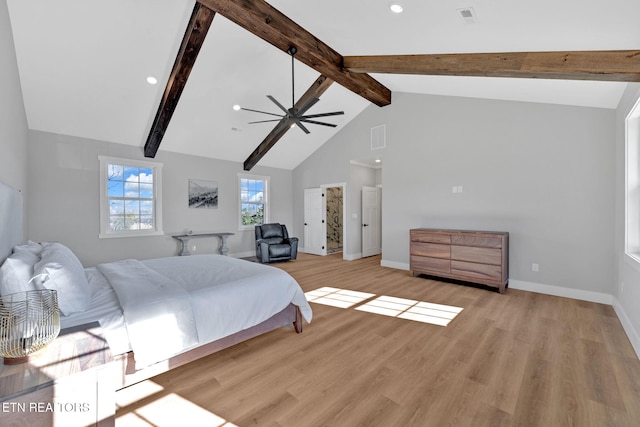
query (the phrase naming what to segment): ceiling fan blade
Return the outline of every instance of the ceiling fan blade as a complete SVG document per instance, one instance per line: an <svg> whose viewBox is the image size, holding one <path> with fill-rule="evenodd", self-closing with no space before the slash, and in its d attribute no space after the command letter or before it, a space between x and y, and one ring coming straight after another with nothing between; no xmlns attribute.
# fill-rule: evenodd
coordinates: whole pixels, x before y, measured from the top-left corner
<svg viewBox="0 0 640 427"><path fill-rule="evenodd" d="M277 101L273 96L269 95L266 96L282 110L286 113L284 114L289 114L289 110L288 110Z"/></svg>
<svg viewBox="0 0 640 427"><path fill-rule="evenodd" d="M283 120L281 119L269 119L271 120L266 120L258 121L248 122L248 124L266 123L269 122L277 122Z"/></svg>
<svg viewBox="0 0 640 427"><path fill-rule="evenodd" d="M301 116L303 118L316 118L330 116L342 115L345 113L342 111L335 111L337 112L322 113L318 114Z"/></svg>
<svg viewBox="0 0 640 427"><path fill-rule="evenodd" d="M242 107L241 110L255 112L270 115L280 117L284 117L281 115L277 114L263 111L252 109Z"/></svg>
<svg viewBox="0 0 640 427"><path fill-rule="evenodd" d="M312 98L309 102L300 108L296 113L296 115L300 116L302 115L317 103L320 100L317 98Z"/></svg>
<svg viewBox="0 0 640 427"><path fill-rule="evenodd" d="M301 120L296 117L292 117L291 120L292 121L302 130L307 134L311 133L310 132L302 123Z"/></svg>
<svg viewBox="0 0 640 427"><path fill-rule="evenodd" d="M320 122L312 120L309 120L303 117L299 119L299 120L304 122L313 124L326 126L331 127L337 127L337 125L328 123Z"/></svg>

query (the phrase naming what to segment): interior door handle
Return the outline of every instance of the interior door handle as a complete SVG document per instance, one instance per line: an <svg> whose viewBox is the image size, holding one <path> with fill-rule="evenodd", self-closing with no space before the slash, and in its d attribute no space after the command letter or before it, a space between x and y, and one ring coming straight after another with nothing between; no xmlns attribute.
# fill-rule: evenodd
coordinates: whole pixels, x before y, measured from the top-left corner
<svg viewBox="0 0 640 427"><path fill-rule="evenodd" d="M368 226L368 224L363 224L363 228L364 227Z"/></svg>

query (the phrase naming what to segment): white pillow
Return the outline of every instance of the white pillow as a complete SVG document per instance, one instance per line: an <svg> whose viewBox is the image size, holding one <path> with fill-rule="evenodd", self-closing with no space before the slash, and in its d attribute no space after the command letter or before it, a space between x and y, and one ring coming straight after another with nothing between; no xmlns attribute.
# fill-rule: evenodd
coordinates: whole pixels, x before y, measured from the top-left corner
<svg viewBox="0 0 640 427"><path fill-rule="evenodd" d="M16 252L9 256L0 267L0 296L5 296L14 293L22 292L36 289L36 285L30 282L34 272L34 265L38 262L40 258L32 252L24 250Z"/></svg>
<svg viewBox="0 0 640 427"><path fill-rule="evenodd" d="M21 251L29 251L40 257L42 251L44 247L42 244L31 241L28 241L28 243L24 245L19 245L14 247L13 249L13 253L15 253Z"/></svg>
<svg viewBox="0 0 640 427"><path fill-rule="evenodd" d="M44 243L40 261L34 266L34 281L48 289L55 289L58 294L58 303L61 313L65 316L86 310L90 304L91 293L84 269L76 255L67 247L59 243Z"/></svg>

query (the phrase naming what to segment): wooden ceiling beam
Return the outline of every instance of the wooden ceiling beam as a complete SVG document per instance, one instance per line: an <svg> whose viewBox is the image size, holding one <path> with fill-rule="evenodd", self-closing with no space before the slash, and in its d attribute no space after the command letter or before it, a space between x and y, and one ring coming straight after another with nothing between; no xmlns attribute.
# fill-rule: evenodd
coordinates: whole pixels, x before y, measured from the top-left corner
<svg viewBox="0 0 640 427"><path fill-rule="evenodd" d="M285 52L292 46L297 48L296 59L312 68L353 92L379 106L384 106L391 103L391 91L369 75L352 73L342 68L342 56L302 27L263 0L199 0L202 4L278 48Z"/></svg>
<svg viewBox="0 0 640 427"><path fill-rule="evenodd" d="M281 139L290 128L287 119L283 117L274 128L258 147L256 148L244 162L244 171L250 171L268 151L274 146L277 141ZM320 97L331 85L333 81L325 76L321 75L316 80L294 105L294 109L300 109L309 103L312 99Z"/></svg>
<svg viewBox="0 0 640 427"><path fill-rule="evenodd" d="M207 33L215 16L215 12L197 2L196 2L170 75L167 82L166 87L144 147L144 156L153 158L156 154L179 100Z"/></svg>
<svg viewBox="0 0 640 427"><path fill-rule="evenodd" d="M640 82L640 50L616 50L614 51L574 51L540 52L486 53L452 54L405 55L369 56L344 56L343 67L354 73L378 73L467 76L585 80L632 82Z"/></svg>

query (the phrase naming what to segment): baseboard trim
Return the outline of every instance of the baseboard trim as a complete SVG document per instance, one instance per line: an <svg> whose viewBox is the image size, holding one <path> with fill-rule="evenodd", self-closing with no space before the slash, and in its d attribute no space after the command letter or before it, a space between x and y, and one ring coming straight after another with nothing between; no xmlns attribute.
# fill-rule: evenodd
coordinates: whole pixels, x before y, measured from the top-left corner
<svg viewBox="0 0 640 427"><path fill-rule="evenodd" d="M635 351L638 358L640 359L640 333L635 329L633 325L619 301L615 296L613 299L613 307L622 325L625 332L631 343L631 344Z"/></svg>
<svg viewBox="0 0 640 427"><path fill-rule="evenodd" d="M246 251L244 252L233 253L227 254L231 257L236 258L242 258L255 257L256 255L255 251Z"/></svg>
<svg viewBox="0 0 640 427"><path fill-rule="evenodd" d="M563 297L604 304L613 305L613 295L597 292L562 287L518 280L510 279L509 284L510 288Z"/></svg>
<svg viewBox="0 0 640 427"><path fill-rule="evenodd" d="M343 259L349 261L351 261L362 258L362 254L360 253L351 254L343 253Z"/></svg>
<svg viewBox="0 0 640 427"><path fill-rule="evenodd" d="M403 270L409 271L410 269L409 264L407 263L403 263L391 261L386 260L382 259L380 265L384 267L386 267Z"/></svg>

